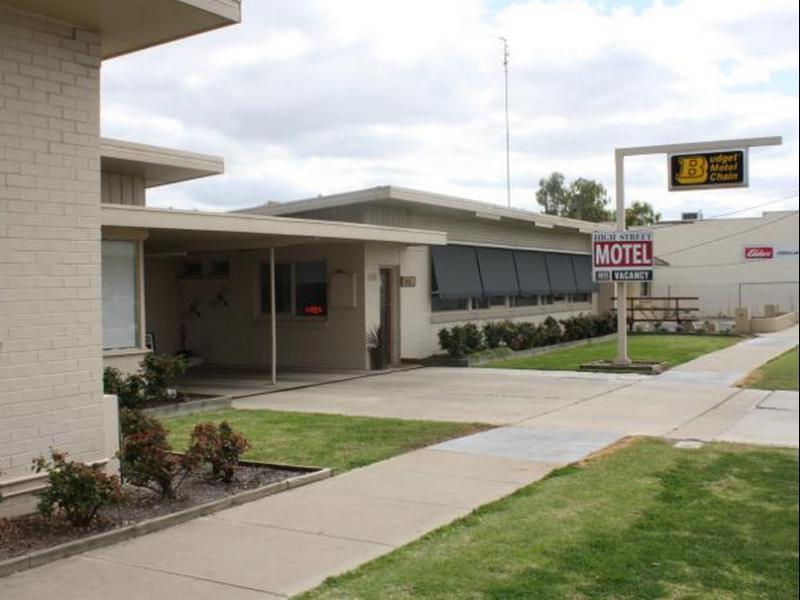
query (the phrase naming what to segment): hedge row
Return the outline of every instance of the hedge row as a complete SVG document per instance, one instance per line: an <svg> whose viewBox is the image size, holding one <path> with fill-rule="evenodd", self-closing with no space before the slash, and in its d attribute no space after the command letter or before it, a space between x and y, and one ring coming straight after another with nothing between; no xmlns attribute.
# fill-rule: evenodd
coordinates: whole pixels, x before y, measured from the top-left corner
<svg viewBox="0 0 800 600"><path fill-rule="evenodd" d="M590 314L580 314L560 321L548 316L542 323L502 321L485 323L481 328L472 323L442 329L438 332L439 344L452 358L459 358L488 349L506 347L515 351L602 336L616 332L616 316L608 312L600 315Z"/></svg>

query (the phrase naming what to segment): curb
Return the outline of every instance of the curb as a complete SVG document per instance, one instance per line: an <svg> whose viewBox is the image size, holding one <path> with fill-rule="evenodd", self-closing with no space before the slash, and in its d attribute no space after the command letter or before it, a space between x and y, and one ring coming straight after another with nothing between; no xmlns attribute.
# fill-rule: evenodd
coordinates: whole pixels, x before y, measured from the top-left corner
<svg viewBox="0 0 800 600"><path fill-rule="evenodd" d="M143 521L139 523L37 551L0 562L0 578L22 571L41 566L48 563L151 533L229 508L281 492L307 485L333 476L333 471L328 468L317 470L251 490L203 504L170 514ZM274 467L290 468L288 465L268 465ZM290 467L310 470L310 467Z"/></svg>
<svg viewBox="0 0 800 600"><path fill-rule="evenodd" d="M223 409L230 408L235 396L220 396L217 397L195 400L173 404L169 404L141 409L144 413L154 417L161 418L177 416L182 416L207 412Z"/></svg>

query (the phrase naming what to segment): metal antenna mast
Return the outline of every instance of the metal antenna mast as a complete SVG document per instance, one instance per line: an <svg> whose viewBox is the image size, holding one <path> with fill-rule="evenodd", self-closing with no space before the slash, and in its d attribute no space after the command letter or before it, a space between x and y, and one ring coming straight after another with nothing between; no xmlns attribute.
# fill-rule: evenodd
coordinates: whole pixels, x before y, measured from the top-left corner
<svg viewBox="0 0 800 600"><path fill-rule="evenodd" d="M505 74L505 113L506 135L506 158L507 192L507 199L508 207L511 208L511 195L510 172L510 140L509 117L508 90L508 70L509 58L508 43L506 37L498 36L504 45L504 49L503 62Z"/></svg>

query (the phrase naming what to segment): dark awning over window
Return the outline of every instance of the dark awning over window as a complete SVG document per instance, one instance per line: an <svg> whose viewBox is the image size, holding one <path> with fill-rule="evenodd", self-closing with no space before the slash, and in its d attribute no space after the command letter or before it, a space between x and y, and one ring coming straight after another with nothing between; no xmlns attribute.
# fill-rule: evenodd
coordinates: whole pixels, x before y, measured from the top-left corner
<svg viewBox="0 0 800 600"><path fill-rule="evenodd" d="M578 293L577 287L572 264L571 256L566 254L546 253L546 261L553 295L561 295Z"/></svg>
<svg viewBox="0 0 800 600"><path fill-rule="evenodd" d="M591 293L595 291L596 287L592 279L592 265L590 256L578 255L573 255L572 260L578 293Z"/></svg>
<svg viewBox="0 0 800 600"><path fill-rule="evenodd" d="M477 252L479 267L485 296L515 296L519 295L519 289L512 251L501 249L479 247Z"/></svg>
<svg viewBox="0 0 800 600"><path fill-rule="evenodd" d="M439 296L444 299L455 299L481 296L483 291L477 261L475 248L462 246L432 246L430 248L437 290Z"/></svg>
<svg viewBox="0 0 800 600"><path fill-rule="evenodd" d="M517 271L520 288L520 294L524 296L551 295L551 287L545 262L545 257L543 253L531 251L519 251L515 250L513 253Z"/></svg>

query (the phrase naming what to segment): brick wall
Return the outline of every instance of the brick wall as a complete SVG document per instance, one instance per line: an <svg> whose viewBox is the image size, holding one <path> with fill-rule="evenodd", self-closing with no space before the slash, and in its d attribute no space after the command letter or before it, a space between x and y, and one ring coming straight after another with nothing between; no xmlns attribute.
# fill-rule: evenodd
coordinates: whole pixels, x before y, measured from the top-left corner
<svg viewBox="0 0 800 600"><path fill-rule="evenodd" d="M0 490L7 497L0 509L8 512L16 500L7 498L21 479L30 476L31 459L53 446L68 450L73 458L88 460L105 459L101 373L102 358L101 347L99 107L100 44L95 35L0 7L0 345Z"/></svg>

